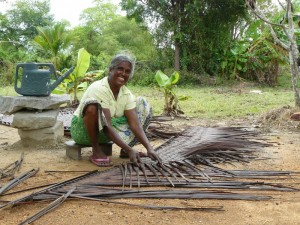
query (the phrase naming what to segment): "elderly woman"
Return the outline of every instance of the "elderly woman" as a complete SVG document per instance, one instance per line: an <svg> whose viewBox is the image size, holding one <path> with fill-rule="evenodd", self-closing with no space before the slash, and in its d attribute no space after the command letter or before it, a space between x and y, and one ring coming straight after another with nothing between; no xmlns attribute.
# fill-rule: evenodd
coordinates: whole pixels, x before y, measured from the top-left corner
<svg viewBox="0 0 300 225"><path fill-rule="evenodd" d="M71 136L77 144L91 145L93 154L90 157L90 161L97 166L112 166L111 158L107 157L101 148L101 143L106 143L111 140L121 148L120 157L129 157L134 164L138 165L141 156L147 156L154 160L161 161L148 140L143 129L146 129L149 124L151 117L151 108L145 99L140 97L136 99L131 92L125 85L133 75L135 65L135 61L129 55L123 54L119 54L113 58L110 64L108 76L91 84L84 94L76 111L72 119L71 130ZM138 140L147 150L147 154L135 151L132 147Z"/></svg>

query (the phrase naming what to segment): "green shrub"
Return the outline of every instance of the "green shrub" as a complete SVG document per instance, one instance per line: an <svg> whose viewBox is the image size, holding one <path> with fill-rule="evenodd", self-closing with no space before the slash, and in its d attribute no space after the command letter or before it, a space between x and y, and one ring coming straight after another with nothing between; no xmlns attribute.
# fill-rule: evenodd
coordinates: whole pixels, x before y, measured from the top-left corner
<svg viewBox="0 0 300 225"><path fill-rule="evenodd" d="M148 86L152 86L156 85L155 76L155 71L152 70L150 66L147 62L137 62L136 65L134 73L134 75L130 81L130 85Z"/></svg>
<svg viewBox="0 0 300 225"><path fill-rule="evenodd" d="M204 86L208 86L215 85L216 79L215 81L215 77L205 73L204 72L200 74L194 72L184 71L180 71L180 78L178 82L178 85L191 86L199 85Z"/></svg>
<svg viewBox="0 0 300 225"><path fill-rule="evenodd" d="M0 86L12 85L14 82L15 67L14 63L9 62L0 60Z"/></svg>

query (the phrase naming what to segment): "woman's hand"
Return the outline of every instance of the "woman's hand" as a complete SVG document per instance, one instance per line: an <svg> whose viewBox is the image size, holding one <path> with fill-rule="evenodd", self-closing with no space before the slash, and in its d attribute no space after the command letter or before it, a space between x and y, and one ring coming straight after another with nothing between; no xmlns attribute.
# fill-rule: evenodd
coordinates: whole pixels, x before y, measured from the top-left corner
<svg viewBox="0 0 300 225"><path fill-rule="evenodd" d="M130 127L136 137L142 144L147 150L147 156L151 158L153 160L157 160L161 165L162 161L155 151L154 152L153 148L150 143L138 119L138 117L135 109L131 109L133 110L126 110L124 113L128 121Z"/></svg>
<svg viewBox="0 0 300 225"><path fill-rule="evenodd" d="M162 160L161 159L158 155L153 149L152 147L148 149L147 152L147 156L150 158L155 161L156 159L160 165L161 163L162 165Z"/></svg>
<svg viewBox="0 0 300 225"><path fill-rule="evenodd" d="M133 149L129 150L127 150L127 152L129 156L130 161L136 166L140 166L139 165L141 162L141 152L136 151ZM147 157L148 157L155 161L157 160L159 164L162 164L162 160L161 159L158 155L153 149L152 147L147 150Z"/></svg>
<svg viewBox="0 0 300 225"><path fill-rule="evenodd" d="M134 164L134 165L139 167L139 165L141 162L141 160L139 152L138 152L133 149L129 150L127 150L127 152L129 156L130 161Z"/></svg>

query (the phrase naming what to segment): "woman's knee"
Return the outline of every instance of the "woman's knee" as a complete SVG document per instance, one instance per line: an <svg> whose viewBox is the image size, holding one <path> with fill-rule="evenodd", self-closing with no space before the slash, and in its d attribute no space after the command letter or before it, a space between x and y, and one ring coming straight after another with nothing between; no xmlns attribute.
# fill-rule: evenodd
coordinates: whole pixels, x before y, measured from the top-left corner
<svg viewBox="0 0 300 225"><path fill-rule="evenodd" d="M83 113L84 115L87 114L97 114L98 112L98 106L94 104L89 104L91 105L86 106L86 108L85 108Z"/></svg>
<svg viewBox="0 0 300 225"><path fill-rule="evenodd" d="M89 105L85 108L83 113L83 117L94 117L98 116L98 106L95 104L91 104Z"/></svg>

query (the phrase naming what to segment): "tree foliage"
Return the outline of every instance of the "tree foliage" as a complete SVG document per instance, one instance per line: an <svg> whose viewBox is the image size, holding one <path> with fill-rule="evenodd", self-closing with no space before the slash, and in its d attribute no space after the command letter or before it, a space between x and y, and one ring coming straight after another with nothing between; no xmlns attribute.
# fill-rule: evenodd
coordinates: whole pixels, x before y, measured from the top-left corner
<svg viewBox="0 0 300 225"><path fill-rule="evenodd" d="M283 10L284 14L282 20L278 23L270 21L265 15L263 11L257 6L255 0L246 0L247 6L251 9L252 13L264 22L269 29L275 43L277 44L287 51L289 56L289 62L291 74L295 100L295 105L299 107L300 105L300 97L298 87L298 82L300 78L300 70L297 61L299 54L296 37L295 28L295 24L298 25L294 20L294 9L292 0L286 0L284 4L279 2ZM278 36L274 27L278 28L281 32L280 36Z"/></svg>
<svg viewBox="0 0 300 225"><path fill-rule="evenodd" d="M45 0L17 0L12 2L12 7L4 13L0 13L0 76L1 82L4 84L11 84L13 81L13 72L15 67L15 63L19 61L37 61L37 56L35 50L31 43L33 39L37 34L36 26L46 26L53 23L53 17L50 13L49 1Z"/></svg>
<svg viewBox="0 0 300 225"><path fill-rule="evenodd" d="M216 70L220 50L229 44L232 39L232 32L239 18L246 15L245 5L243 0L193 0L152 1L134 0L128 1L122 0L121 3L123 8L129 17L133 17L138 21L155 21L150 24L155 25L157 46L168 51L174 47L174 51L171 53L174 58L174 66L176 70L183 69L187 69L190 71L205 71L213 75Z"/></svg>
<svg viewBox="0 0 300 225"><path fill-rule="evenodd" d="M53 26L49 27L50 26L42 27L37 27L38 33L39 35L34 38L35 43L42 49L43 49L45 53L49 53L52 58L51 59L51 60L54 64L56 69L59 69L59 53L69 47L71 40L71 35L66 30L66 28L64 24L60 24L58 23Z"/></svg>
<svg viewBox="0 0 300 225"><path fill-rule="evenodd" d="M118 16L115 13L116 9L115 5L109 3L105 3L105 2L101 0L95 1L96 5L92 7L88 8L84 10L80 17L81 25L75 28L73 33L74 41L74 47L76 51L82 47L84 47L91 55L98 56L100 53L99 46L103 46L101 45L105 44L101 42L100 37L105 33L104 31L109 25L110 21L111 21Z"/></svg>
<svg viewBox="0 0 300 225"><path fill-rule="evenodd" d="M74 28L68 27L68 21L55 22L49 12L49 0L16 0L11 9L0 15L0 75L2 71L9 76L15 63L21 61L53 62L59 70L72 66L76 60L76 55L79 49L85 48L91 55L90 62L90 71L106 69L109 61L114 54L123 50L128 50L136 56L137 60L135 77L131 80L132 84L155 84L154 72L160 69L167 74L171 71L180 71L181 77L180 84L187 83L202 83L204 78L208 80L216 80L211 76L217 76L222 79L242 79L252 80L275 86L278 75L279 64L287 62L287 51L271 38L272 33L264 23L248 15L244 0L165 0L161 1L139 0L121 1L122 8L126 10L128 18L118 14L118 7L106 0L95 0L93 6L84 10L81 16L80 24ZM270 0L256 0L255 4L260 6L267 18L272 22L287 26L286 13L282 10L274 10ZM286 46L289 42L288 35L277 25L273 30ZM295 0L293 5L295 12L299 12L299 0ZM295 28L296 42L300 43L300 31ZM32 45L34 38L38 45ZM11 83L11 78L5 80Z"/></svg>
<svg viewBox="0 0 300 225"><path fill-rule="evenodd" d="M239 38L226 48L223 49L223 54L224 56L220 62L220 67L221 71L220 74L223 80L241 79L254 81L272 86L276 86L279 73L279 64L286 63L287 51L274 42L269 31L260 20L252 21L249 26L246 26Z"/></svg>
<svg viewBox="0 0 300 225"><path fill-rule="evenodd" d="M101 0L98 0L94 6L85 10L81 16L81 25L74 28L73 35L74 50L84 47L92 56L91 63L91 69L102 69L106 68L111 56L122 50L130 50L136 57L138 61L148 61L156 58L156 51L152 37L146 28L136 23L134 19L130 20L123 16L116 14L116 6Z"/></svg>
<svg viewBox="0 0 300 225"><path fill-rule="evenodd" d="M10 41L10 45L11 44L17 47L23 46L27 46L30 42L37 34L36 27L41 27L50 25L53 21L53 17L50 13L50 6L48 0L42 0L38 1L34 0L19 0L15 1L11 9L7 11L4 15L1 15L2 19L0 25L0 41Z"/></svg>

